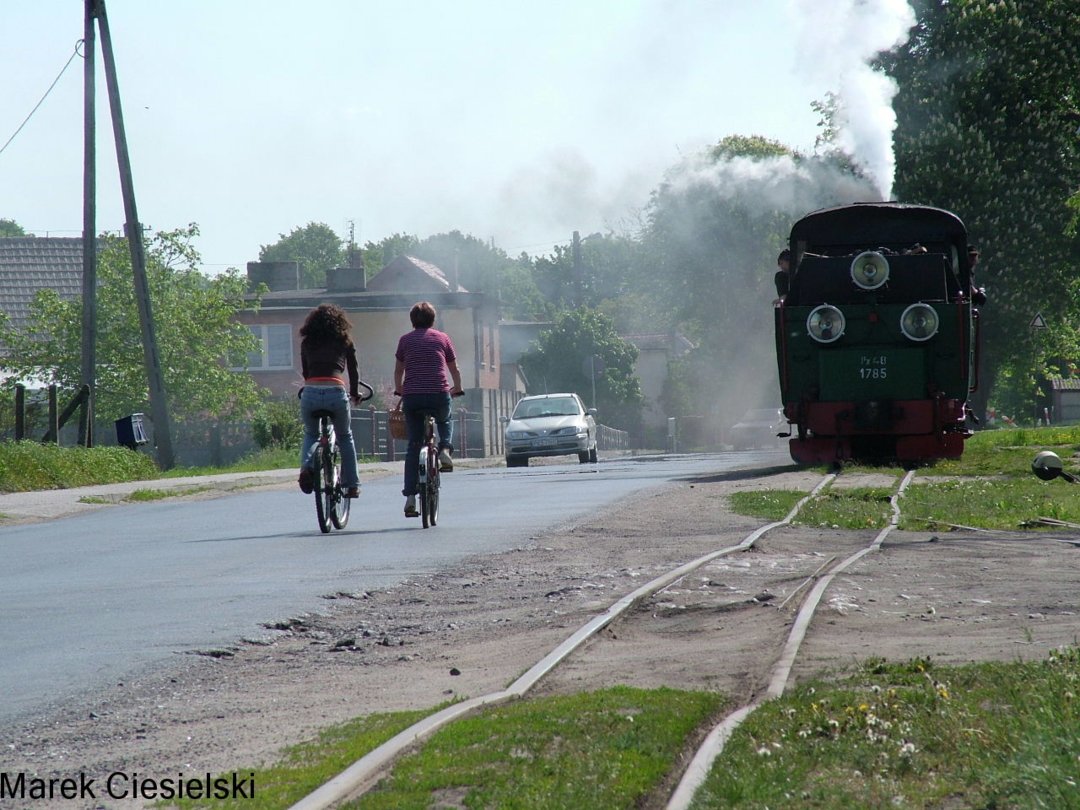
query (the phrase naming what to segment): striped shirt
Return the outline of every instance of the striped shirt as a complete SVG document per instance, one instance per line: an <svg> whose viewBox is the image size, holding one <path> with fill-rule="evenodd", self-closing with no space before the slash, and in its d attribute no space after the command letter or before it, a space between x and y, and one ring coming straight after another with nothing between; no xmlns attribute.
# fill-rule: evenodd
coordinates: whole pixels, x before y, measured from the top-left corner
<svg viewBox="0 0 1080 810"><path fill-rule="evenodd" d="M418 328L400 337L395 357L406 366L402 394L425 394L450 392L451 386L448 376L447 362L456 362L456 353L449 335L433 328Z"/></svg>

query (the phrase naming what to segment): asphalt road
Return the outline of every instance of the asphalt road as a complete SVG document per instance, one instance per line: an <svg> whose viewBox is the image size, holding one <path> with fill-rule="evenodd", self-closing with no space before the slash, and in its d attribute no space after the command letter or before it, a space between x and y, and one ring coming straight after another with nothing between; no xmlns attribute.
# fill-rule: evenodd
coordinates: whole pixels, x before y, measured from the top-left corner
<svg viewBox="0 0 1080 810"><path fill-rule="evenodd" d="M323 535L317 528L313 500L293 487L198 500L182 497L142 504L110 507L62 519L0 529L4 563L0 572L0 723L31 716L51 705L135 676L144 668L159 666L178 654L226 648L242 639L268 636L266 624L326 609L324 595L380 588L455 564L465 557L515 548L545 529L600 510L641 489L680 478L756 466L789 464L786 452L624 458L588 465L569 463L508 470L504 468L460 469L445 478L439 526L424 531L418 519L404 519L397 474L366 481L346 529Z"/></svg>

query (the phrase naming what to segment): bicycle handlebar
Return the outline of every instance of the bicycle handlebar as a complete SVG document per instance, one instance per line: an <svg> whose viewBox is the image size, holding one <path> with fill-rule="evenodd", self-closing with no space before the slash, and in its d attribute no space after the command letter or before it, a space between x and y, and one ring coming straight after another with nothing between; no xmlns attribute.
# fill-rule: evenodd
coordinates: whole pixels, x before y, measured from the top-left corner
<svg viewBox="0 0 1080 810"><path fill-rule="evenodd" d="M367 389L367 395L362 395L358 398L357 403L361 403L373 398L375 393L373 387L359 379L358 382L358 386Z"/></svg>

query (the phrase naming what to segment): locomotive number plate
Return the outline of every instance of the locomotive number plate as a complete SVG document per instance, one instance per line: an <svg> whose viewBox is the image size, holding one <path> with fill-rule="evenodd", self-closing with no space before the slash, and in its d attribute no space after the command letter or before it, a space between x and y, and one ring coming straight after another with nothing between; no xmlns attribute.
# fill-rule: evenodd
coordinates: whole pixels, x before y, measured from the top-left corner
<svg viewBox="0 0 1080 810"><path fill-rule="evenodd" d="M918 398L925 395L925 376L923 354L920 350L891 349L851 349L821 353L820 380L822 399L829 400L862 399L869 397L897 399Z"/></svg>

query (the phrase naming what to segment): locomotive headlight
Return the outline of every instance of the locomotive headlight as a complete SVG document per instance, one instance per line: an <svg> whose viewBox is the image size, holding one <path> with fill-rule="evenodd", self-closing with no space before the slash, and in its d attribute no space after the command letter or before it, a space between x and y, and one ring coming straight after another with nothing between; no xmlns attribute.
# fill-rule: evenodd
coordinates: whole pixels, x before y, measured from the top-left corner
<svg viewBox="0 0 1080 810"><path fill-rule="evenodd" d="M939 319L937 313L932 307L924 303L916 303L907 307L902 314L900 324L902 332L908 339L918 342L926 341L933 337L939 329Z"/></svg>
<svg viewBox="0 0 1080 810"><path fill-rule="evenodd" d="M833 306L825 304L813 309L807 319L807 331L812 338L821 343L831 343L840 338L845 330L845 319L840 310Z"/></svg>
<svg viewBox="0 0 1080 810"><path fill-rule="evenodd" d="M884 255L876 251L864 251L855 257L850 268L852 278L856 285L865 290L873 290L885 284L889 277L889 265Z"/></svg>

